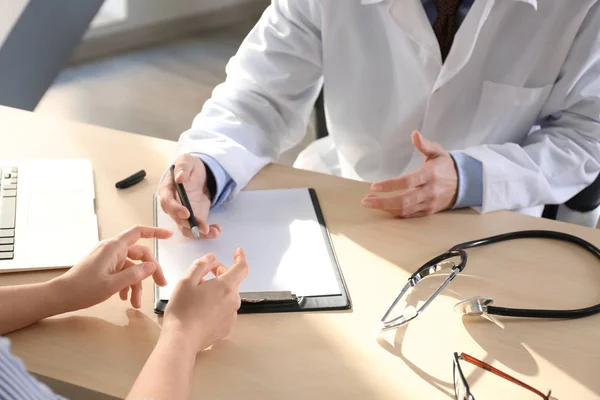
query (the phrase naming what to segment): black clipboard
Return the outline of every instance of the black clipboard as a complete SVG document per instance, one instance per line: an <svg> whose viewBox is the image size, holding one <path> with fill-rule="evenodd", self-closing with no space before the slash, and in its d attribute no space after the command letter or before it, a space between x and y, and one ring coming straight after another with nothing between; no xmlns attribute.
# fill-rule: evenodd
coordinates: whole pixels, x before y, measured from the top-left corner
<svg viewBox="0 0 600 400"><path fill-rule="evenodd" d="M348 310L352 307L347 287L336 256L317 195L314 189L308 188L313 205L329 255L334 272L341 294L321 296L297 296L290 292L240 293L243 301L238 313L242 314L249 313L269 313L292 312L317 311ZM155 284L154 295L154 310L158 315L163 313L168 301L160 299L159 287ZM158 224L156 211L158 206L155 195L154 200L154 225ZM156 258L158 259L158 246L155 240L154 249Z"/></svg>

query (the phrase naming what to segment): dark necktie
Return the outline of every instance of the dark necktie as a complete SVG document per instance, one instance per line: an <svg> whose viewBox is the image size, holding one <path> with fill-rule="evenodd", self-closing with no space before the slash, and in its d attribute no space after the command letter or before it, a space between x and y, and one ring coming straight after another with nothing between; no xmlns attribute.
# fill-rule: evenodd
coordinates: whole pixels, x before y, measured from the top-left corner
<svg viewBox="0 0 600 400"><path fill-rule="evenodd" d="M459 6L462 0L434 0L437 8L437 17L433 25L434 31L439 42L443 61L445 60L450 50L456 33L458 29L457 14Z"/></svg>

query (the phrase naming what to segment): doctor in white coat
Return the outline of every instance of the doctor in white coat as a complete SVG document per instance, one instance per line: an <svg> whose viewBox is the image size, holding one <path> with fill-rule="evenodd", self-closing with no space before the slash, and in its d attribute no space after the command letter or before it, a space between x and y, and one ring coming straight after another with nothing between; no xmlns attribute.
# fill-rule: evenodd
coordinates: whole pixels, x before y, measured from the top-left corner
<svg viewBox="0 0 600 400"><path fill-rule="evenodd" d="M184 183L204 237L217 237L221 227L204 224L210 208L233 198L259 170L302 140L316 98L323 86L329 136L313 143L298 158L295 166L371 182L373 192L399 192L390 198L367 193L361 204L366 207L384 210L401 217L425 216L449 208L474 207L483 212L504 209L540 215L544 204L562 204L592 182L600 172L600 1L590 0L274 0L227 66L227 80L216 88L189 130L180 137L175 180ZM187 211L177 200L172 179L167 175L160 187L162 208L176 220L183 232L190 237Z"/></svg>

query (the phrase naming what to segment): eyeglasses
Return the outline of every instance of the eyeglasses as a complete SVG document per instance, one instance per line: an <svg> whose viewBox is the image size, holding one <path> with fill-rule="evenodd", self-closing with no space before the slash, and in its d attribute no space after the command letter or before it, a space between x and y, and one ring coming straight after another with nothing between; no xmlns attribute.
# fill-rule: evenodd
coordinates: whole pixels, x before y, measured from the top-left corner
<svg viewBox="0 0 600 400"><path fill-rule="evenodd" d="M490 372L522 387L546 400L550 400L551 391L550 390L546 396L540 391L509 375L480 360L477 359L464 353L454 353L453 376L455 395L456 400L475 400L475 397L471 393L469 386L461 369L459 361L465 361L485 370Z"/></svg>

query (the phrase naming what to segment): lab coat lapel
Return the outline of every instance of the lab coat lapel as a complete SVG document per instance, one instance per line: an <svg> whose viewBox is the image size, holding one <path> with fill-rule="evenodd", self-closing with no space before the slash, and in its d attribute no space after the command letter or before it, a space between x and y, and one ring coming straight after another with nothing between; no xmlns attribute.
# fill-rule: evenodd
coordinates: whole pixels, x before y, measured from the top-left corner
<svg viewBox="0 0 600 400"><path fill-rule="evenodd" d="M482 1L475 1L469 13L461 25L456 35L450 52L446 60L439 76L434 86L434 92L447 83L466 65L472 54L476 43L482 28L487 20L496 0L484 0Z"/></svg>
<svg viewBox="0 0 600 400"><path fill-rule="evenodd" d="M397 25L416 43L427 50L441 66L441 55L438 42L430 22L426 14L421 0L391 0L391 4L389 8L390 15Z"/></svg>
<svg viewBox="0 0 600 400"><path fill-rule="evenodd" d="M446 60L436 83L434 86L434 91L438 89L450 81L467 63L471 57L476 44L482 29L489 17L491 11L497 0L482 0L475 1L466 18L461 25L457 33L451 50ZM507 1L528 3L537 10L537 0L501 0Z"/></svg>

